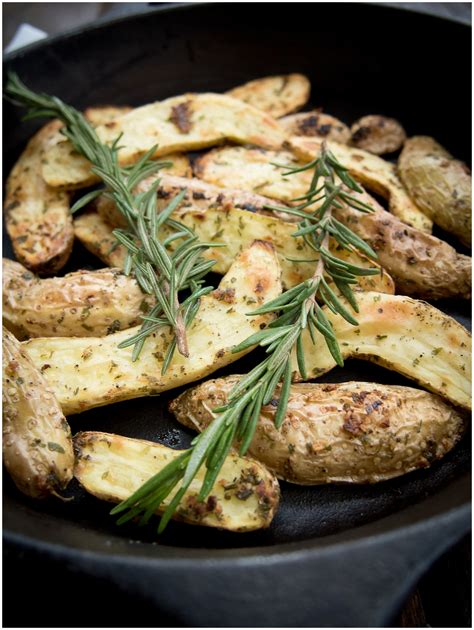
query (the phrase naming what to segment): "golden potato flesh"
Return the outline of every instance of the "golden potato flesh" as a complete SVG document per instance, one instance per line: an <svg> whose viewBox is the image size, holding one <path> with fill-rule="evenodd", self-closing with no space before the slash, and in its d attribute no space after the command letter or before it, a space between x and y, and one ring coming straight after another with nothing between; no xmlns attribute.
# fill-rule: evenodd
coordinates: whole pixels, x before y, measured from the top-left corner
<svg viewBox="0 0 474 630"><path fill-rule="evenodd" d="M312 176L312 170L297 173L284 177L285 169L277 165L299 166L313 160L320 153L323 140L319 138L292 137L286 151L273 151L242 147L226 147L214 149L201 157L194 163L194 172L197 177L215 185L232 188L240 188L289 203L308 191ZM415 204L407 193L399 179L394 165L368 152L331 141L325 141L328 147L342 165L347 168L352 176L370 191L377 193L387 199L390 211L404 222L424 231L431 232L432 222Z"/></svg>
<svg viewBox="0 0 474 630"><path fill-rule="evenodd" d="M251 213L256 213L279 218L290 222L295 220L294 216L288 213L269 210L266 206L275 206L275 202L270 198L240 189L230 189L212 185L197 178L175 176L161 173L141 181L135 192L147 192L153 185L157 186L157 210L162 211L176 195L184 191L184 199L174 214L177 218L189 211L205 213L210 209L214 209L226 212L236 209L245 210ZM95 202L95 209L111 226L127 227L126 220L113 201L102 194Z"/></svg>
<svg viewBox="0 0 474 630"><path fill-rule="evenodd" d="M268 527L277 509L280 495L278 482L271 472L258 462L247 457L241 457L232 451L227 457L210 493L205 501L197 501L206 468L201 468L178 506L173 519L192 524L220 528L237 532L246 532ZM116 503L126 499L144 483L182 453L158 443L99 432L86 432L75 435L74 442L76 455L75 476L87 491L98 498ZM174 495L173 491L163 503L162 509L166 508Z"/></svg>
<svg viewBox="0 0 474 630"><path fill-rule="evenodd" d="M426 302L399 295L389 295L373 292L357 293L359 312L353 314L359 324L355 326L323 307L333 327L343 357L366 359L402 374L429 390L445 398L455 405L467 409L471 409L471 337L469 332L455 320ZM316 330L314 334L314 344L306 328L302 334L303 348L308 378L316 378L334 368L336 364L326 345L324 337ZM293 364L296 378L301 380L297 367L296 356L293 355Z"/></svg>
<svg viewBox="0 0 474 630"><path fill-rule="evenodd" d="M276 218L265 207L273 202L264 197L243 191L218 188L196 179L164 176L157 189L157 206L160 211L180 192L185 191L185 196L173 216L193 230L201 242L221 242L225 247L208 249L202 256L216 261L213 271L217 273L226 273L236 256L256 239L272 242L277 252L282 270L282 283L284 288L290 288L307 279L313 274L317 255L301 237L293 237L296 226L281 219L282 212ZM121 265L126 251L114 249L111 228L105 222L91 214L80 216L75 222L75 233L85 246L107 264L117 263L117 256L122 255ZM394 293L394 284L389 275L381 269L378 275L358 276L357 289ZM354 251L344 250L331 238L330 249L340 257L360 267L378 267L377 263ZM121 216L111 200L101 196L97 204L98 213L113 225L121 225ZM162 239L169 234L162 232Z"/></svg>
<svg viewBox="0 0 474 630"><path fill-rule="evenodd" d="M227 95L244 102L267 113L275 118L279 118L304 106L308 100L311 86L307 77L301 74L293 73L293 74L265 77L251 81L228 91Z"/></svg>
<svg viewBox="0 0 474 630"><path fill-rule="evenodd" d="M372 197L364 193L356 196L374 208L374 213L363 214L347 206L334 212L337 219L346 225L372 246L378 256L378 262L384 271L380 276L359 277L359 287L365 290L373 290L394 294L393 277L398 293L431 300L450 297L469 298L471 294L471 257L457 253L452 246L438 238L405 224L381 207ZM305 244L301 245L301 240L289 236L294 230L294 226L234 209L225 212L226 229L222 230L222 213L217 209L210 209L205 212L194 212L190 207L187 216L182 217L184 222L190 221L201 240L216 240L226 243L226 248L206 251L205 256L216 260L215 272L224 273L227 268L229 256L243 244L242 224L246 233L271 241L277 249L282 267L282 280L285 287L289 288L312 272L314 263L288 261L287 257L315 259ZM125 256L124 248L116 245L111 226L95 212L81 214L74 222L75 234L85 247L109 266L123 267ZM365 266L364 259L360 257L352 260L356 265Z"/></svg>
<svg viewBox="0 0 474 630"><path fill-rule="evenodd" d="M279 430L275 428L274 421L281 388L277 386L271 403L263 407L248 454L265 464L279 478L293 483L309 485L339 482L352 483L373 483L400 476L414 470L427 467L450 451L461 437L466 426L465 417L434 394L408 387L359 382L348 382L339 384L303 383L292 385L285 419ZM179 422L198 431L205 429L214 419L213 409L226 403L231 389L239 380L239 375L211 380L189 389L172 401L170 408Z"/></svg>
<svg viewBox="0 0 474 630"><path fill-rule="evenodd" d="M367 151L333 142L327 141L328 147L339 162L348 170L352 177L370 191L380 195L387 200L389 211L406 224L428 233L432 232L432 221L416 204L407 193L399 177L395 165ZM299 158L305 161L312 160L316 154L320 151L322 140L315 138L293 138L290 144L291 148Z"/></svg>
<svg viewBox="0 0 474 630"><path fill-rule="evenodd" d="M41 166L45 151L65 139L60 132L61 122L56 120L47 124L32 137L7 178L4 208L7 231L10 237L16 258L29 269L37 273L46 274L54 273L63 267L70 255L74 237L70 207L70 193L51 188L43 179L41 173Z"/></svg>
<svg viewBox="0 0 474 630"><path fill-rule="evenodd" d="M53 120L43 127L32 137L7 178L6 185L6 194L4 206L7 230L17 259L29 269L39 274L46 275L53 274L63 267L71 253L74 236L70 211L70 193L49 186L42 177L42 169L46 160L45 154L59 144L64 143L64 137L61 131L62 123L58 120ZM87 108L85 115L93 125L109 123L120 114L125 112L126 108L108 107ZM188 174L189 160L186 167L175 173L183 175ZM93 178L88 183L98 180Z"/></svg>

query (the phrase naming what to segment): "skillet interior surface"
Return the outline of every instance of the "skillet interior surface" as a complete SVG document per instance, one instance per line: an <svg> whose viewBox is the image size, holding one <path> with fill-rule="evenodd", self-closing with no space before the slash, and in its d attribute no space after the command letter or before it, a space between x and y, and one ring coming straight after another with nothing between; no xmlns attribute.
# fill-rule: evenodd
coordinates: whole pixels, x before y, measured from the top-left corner
<svg viewBox="0 0 474 630"><path fill-rule="evenodd" d="M153 12L57 38L10 56L6 63L32 88L55 94L79 108L97 104L124 104L137 105L188 91L221 91L263 75L300 71L308 75L312 83L312 103L350 123L364 113L383 113L401 120L409 134L432 134L456 156L469 162L469 121L470 33L467 27L425 16L375 6L307 4L237 5L192 6ZM327 486L308 488L282 483L282 505L271 527L265 531L241 535L172 523L158 545L149 546L154 555L164 546L221 549L263 547L333 535L393 514L411 505L451 493L456 506L469 501L469 440L468 436L446 457L430 469L415 472L398 479L371 486ZM7 478L4 488L4 523L6 530L45 540L55 539L63 544L87 548L89 531L105 550L111 539L121 538L128 546L138 540L148 544L156 540L154 525L139 530L133 526L117 528L108 513L110 505L92 498L73 482L68 492L73 501L36 503L20 495ZM98 430L159 441L178 448L187 446L193 434L176 423L167 411L167 404L181 389L162 396L140 399L100 408L69 418L73 430ZM36 126L20 123L21 113L8 103L4 109L4 162L7 173ZM323 377L325 382L340 382L353 379L398 384L412 384L396 374L362 361L348 361L345 369L338 369ZM435 304L468 327L470 309L467 302L449 300ZM99 267L98 262L77 243L65 272L82 266ZM255 353L215 375L244 372L255 364ZM4 236L4 255L12 256L9 240ZM449 78L440 79L440 68L449 68ZM436 509L440 514L448 507L442 499Z"/></svg>

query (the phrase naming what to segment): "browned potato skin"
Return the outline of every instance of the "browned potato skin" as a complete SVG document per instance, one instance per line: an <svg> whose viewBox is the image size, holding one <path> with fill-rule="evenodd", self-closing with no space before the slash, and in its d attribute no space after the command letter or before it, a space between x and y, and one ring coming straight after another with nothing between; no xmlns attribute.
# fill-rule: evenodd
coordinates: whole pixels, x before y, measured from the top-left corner
<svg viewBox="0 0 474 630"><path fill-rule="evenodd" d="M334 141L344 144L349 142L351 135L349 128L341 121L333 116L316 110L309 112L303 112L283 117L279 121L281 125L290 136L317 137Z"/></svg>
<svg viewBox="0 0 474 630"><path fill-rule="evenodd" d="M10 332L3 327L3 459L6 467L17 487L25 494L34 498L44 498L61 490L68 484L72 477L74 460L70 428L51 389L18 342Z"/></svg>
<svg viewBox="0 0 474 630"><path fill-rule="evenodd" d="M71 216L69 211L70 193L54 189L47 185L41 175L41 162L46 151L63 139L60 131L61 121L54 120L39 130L32 138L16 163L6 181L6 194L4 206L7 231L11 239L15 255L20 262L38 274L53 274L64 266L71 252L74 236Z"/></svg>
<svg viewBox="0 0 474 630"><path fill-rule="evenodd" d="M219 528L237 532L253 531L269 526L278 506L280 494L277 478L260 463L247 457L241 457L232 451L227 457L206 501L200 503L197 499L204 475L202 467L178 506L173 519L192 524ZM87 491L100 499L116 503L127 498L146 481L182 453L158 443L99 432L82 432L73 437L76 455L75 476ZM167 497L162 509L170 502Z"/></svg>
<svg viewBox="0 0 474 630"><path fill-rule="evenodd" d="M350 382L339 384L304 383L292 385L286 416L280 430L275 428L276 403L280 394L280 386L274 393L275 404L264 405L248 454L265 464L279 478L294 483L308 485L330 483L374 483L400 476L416 469L428 467L452 449L462 436L466 425L465 418L436 395L412 388L360 382ZM231 388L239 379L238 375L208 381L184 392L169 405L179 422L200 432L213 421L212 409L226 403Z"/></svg>
<svg viewBox="0 0 474 630"><path fill-rule="evenodd" d="M472 180L471 175L465 164L455 159L440 145L433 138L425 136L416 136L407 140L399 159L398 166L400 177L408 192L415 202L437 225L458 237L461 242L466 245L471 245Z"/></svg>
<svg viewBox="0 0 474 630"><path fill-rule="evenodd" d="M254 80L232 89L225 94L247 103L267 113L275 118L279 118L291 112L296 111L305 105L309 98L311 86L307 77L301 74L294 73L292 74L266 77Z"/></svg>
<svg viewBox="0 0 474 630"><path fill-rule="evenodd" d="M350 143L356 147L370 152L376 155L381 155L398 151L403 145L406 139L406 134L401 124L395 119L379 115L367 115L354 122L350 129L351 134Z"/></svg>
<svg viewBox="0 0 474 630"><path fill-rule="evenodd" d="M432 300L444 298L471 298L471 258L458 253L452 246L438 238L404 223L390 213L386 211L368 194L357 195L375 209L373 213L363 214L347 206L341 210L335 210L335 216L371 245L378 255L378 263L387 270L395 282L397 293Z"/></svg>
<svg viewBox="0 0 474 630"><path fill-rule="evenodd" d="M127 276L119 269L104 269L95 271L81 270L59 277L41 279L29 272L21 264L3 258L3 322L18 338L76 336L102 336L137 325L143 320L139 317L150 309L153 300L141 291L135 279L131 276Z"/></svg>

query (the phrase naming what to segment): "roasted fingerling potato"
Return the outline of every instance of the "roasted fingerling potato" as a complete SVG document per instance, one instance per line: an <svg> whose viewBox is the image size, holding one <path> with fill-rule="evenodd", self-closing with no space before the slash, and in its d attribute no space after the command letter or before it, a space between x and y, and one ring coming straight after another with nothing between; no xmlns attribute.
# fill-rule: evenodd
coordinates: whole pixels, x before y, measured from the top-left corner
<svg viewBox="0 0 474 630"><path fill-rule="evenodd" d="M203 215L210 209L217 209L226 212L237 209L279 218L286 221L294 222L294 216L284 211L268 210L268 206L275 206L274 200L245 190L224 188L210 184L198 178L183 177L164 174L159 173L142 181L136 188L136 193L148 191L152 186L156 186L157 196L157 212L163 210L177 194L184 192L184 197L180 205L175 212L176 217L189 211L201 211ZM94 208L111 226L126 227L126 219L117 207L113 200L102 194L95 202ZM285 203L281 203L282 208L286 207Z"/></svg>
<svg viewBox="0 0 474 630"><path fill-rule="evenodd" d="M471 335L464 327L451 317L427 303L404 296L362 292L356 295L359 311L355 315L359 325L354 326L324 306L326 315L332 325L343 358L358 358L365 359L402 374L427 389L441 396L456 406L471 410ZM336 363L327 346L324 338L319 331L313 331L314 342L306 328L302 334L302 345L308 378L319 377L335 367ZM293 353L294 380L301 380L295 353Z"/></svg>
<svg viewBox="0 0 474 630"><path fill-rule="evenodd" d="M2 341L3 428L3 461L7 470L20 491L31 497L39 499L59 494L68 484L72 477L74 460L70 428L56 399L52 390L20 344L10 332L3 327Z"/></svg>
<svg viewBox="0 0 474 630"><path fill-rule="evenodd" d="M245 353L232 353L233 348L273 320L273 314L254 316L248 314L260 305L278 296L281 292L280 269L277 257L271 243L256 241L239 255L215 291L201 298L200 310L187 330L189 358L176 352L168 369L162 374L163 362L172 337L169 325L158 328L147 337L138 359L132 362L132 347L117 347L138 332L139 327L128 329L105 337L37 338L22 343L36 367L41 370L66 414L78 413L87 409L124 400L156 394L197 380L236 360Z"/></svg>
<svg viewBox="0 0 474 630"><path fill-rule="evenodd" d="M95 127L108 123L120 116L130 112L133 108L129 106L124 106L102 105L103 106L87 107L84 111L84 117Z"/></svg>
<svg viewBox="0 0 474 630"><path fill-rule="evenodd" d="M231 97L242 101L267 113L275 118L279 118L285 115L298 110L306 104L309 98L311 86L307 76L296 73L286 75L272 76L256 79L230 90L226 94Z"/></svg>
<svg viewBox="0 0 474 630"><path fill-rule="evenodd" d="M283 117L278 121L285 130L289 136L318 137L323 139L332 140L343 144L347 144L351 137L351 132L347 125L335 117L318 110L308 112L303 112Z"/></svg>
<svg viewBox="0 0 474 630"><path fill-rule="evenodd" d="M11 171L6 181L6 191L4 207L6 229L10 237L16 258L29 269L39 274L53 274L64 266L71 252L74 237L70 207L70 193L50 187L43 179L41 173L41 166L45 151L65 139L60 133L61 123L54 120L39 130L31 139Z"/></svg>
<svg viewBox="0 0 474 630"><path fill-rule="evenodd" d="M227 140L242 144L248 143L269 148L279 148L288 139L276 121L266 113L229 96L209 93L205 94L186 94L137 108L104 125L100 125L95 129L101 142L111 144L121 135L121 148L118 154L120 165L135 163L144 154L155 146L154 159L176 153L209 147ZM81 187L91 182L90 164L86 159L71 150L69 140L60 143L45 153L42 168L42 176L49 186L68 189Z"/></svg>
<svg viewBox="0 0 474 630"><path fill-rule="evenodd" d="M110 267L114 267L123 269L125 262L127 252L124 246L118 243L113 233L114 228L94 210L90 210L83 213L74 220L74 230L75 236L87 250L99 258L102 262Z"/></svg>
<svg viewBox="0 0 474 630"><path fill-rule="evenodd" d="M465 416L434 394L409 387L360 382L348 382L339 384L299 383L291 386L286 414L280 430L275 427L276 408L281 392L281 385L276 388L272 401L262 408L248 454L262 463L281 479L294 483L308 485L331 483L374 483L400 476L416 469L428 467L452 449L462 436L467 424ZM204 430L216 418L212 410L227 403L229 394L241 377L230 377L210 380L187 390L171 402L170 409L181 424L198 431Z"/></svg>
<svg viewBox="0 0 474 630"><path fill-rule="evenodd" d="M21 264L3 258L3 282L2 291L3 313L3 324L19 338L40 337L90 336L99 337L132 327L141 323L141 316L147 313L154 304L151 296L144 294L133 276L127 276L119 269L103 269L94 271L80 270L63 276L42 279L29 272Z"/></svg>
<svg viewBox="0 0 474 630"><path fill-rule="evenodd" d="M360 183L371 192L378 194L387 200L389 211L406 224L428 233L432 232L432 220L416 204L407 193L400 179L395 165L367 151L333 142L327 140L327 146L341 164L347 169L354 179ZM320 152L322 140L317 138L292 138L289 146L300 159L307 162L311 160Z"/></svg>
<svg viewBox="0 0 474 630"><path fill-rule="evenodd" d="M379 115L366 115L352 124L350 131L351 135L350 140L350 145L377 155L381 155L398 151L403 145L406 139L406 133L402 126L396 119Z"/></svg>
<svg viewBox="0 0 474 630"><path fill-rule="evenodd" d="M470 171L465 164L457 160L432 138L427 136L414 136L407 141L397 163L400 177L410 196L415 202L432 220L436 224L448 232L453 234L465 245L471 245L472 213L472 179Z"/></svg>
<svg viewBox="0 0 474 630"><path fill-rule="evenodd" d="M431 300L446 298L460 298L467 299L471 297L472 279L472 258L458 253L451 245L432 235L407 225L385 210L370 196L365 193L354 193L358 198L373 208L373 212L363 214L348 206L334 211L336 218L352 230L372 247L377 254L377 261L390 275L395 280L396 293Z"/></svg>
<svg viewBox="0 0 474 630"><path fill-rule="evenodd" d="M268 527L277 509L280 495L278 481L270 471L260 463L248 457L241 457L232 451L225 460L222 468L206 500L199 501L198 496L204 478L205 468L201 468L179 504L173 518L191 524L225 529L236 532L246 532ZM126 499L146 481L183 453L158 443L99 432L82 432L73 437L76 456L74 475L86 491L100 499L117 503ZM173 497L174 492L166 498L157 514L165 509Z"/></svg>

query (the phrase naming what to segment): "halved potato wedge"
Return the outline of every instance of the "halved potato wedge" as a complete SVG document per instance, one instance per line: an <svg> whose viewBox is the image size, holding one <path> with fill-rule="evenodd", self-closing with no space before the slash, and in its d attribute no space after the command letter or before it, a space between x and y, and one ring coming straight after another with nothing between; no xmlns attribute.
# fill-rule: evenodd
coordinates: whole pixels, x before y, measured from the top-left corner
<svg viewBox="0 0 474 630"><path fill-rule="evenodd" d="M269 114L275 118L279 118L297 110L304 106L309 99L311 86L308 78L301 74L294 73L286 75L271 76L253 80L230 90L226 94L231 97L240 100Z"/></svg>
<svg viewBox="0 0 474 630"><path fill-rule="evenodd" d="M237 532L246 532L268 527L277 509L280 495L278 481L263 465L247 457L241 457L231 451L226 459L208 498L201 503L197 499L204 476L205 469L201 468L178 506L173 519L188 523L219 528ZM99 432L85 432L75 435L74 442L76 455L75 476L87 491L98 498L116 503L126 499L151 477L180 455L182 451L172 449L161 444ZM174 495L172 492L162 505L164 510Z"/></svg>
<svg viewBox="0 0 474 630"><path fill-rule="evenodd" d="M279 256L282 273L283 288L289 288L310 277L314 271L315 262L294 262L300 260L315 261L315 253L302 238L291 237L297 226L274 217L264 206L273 204L270 199L249 193L215 187L195 179L163 176L157 189L158 209L164 208L175 195L186 189L182 203L173 215L194 231L201 242L224 242L225 247L206 250L204 257L216 260L213 272L226 273L236 256L256 239L268 241L274 245ZM92 214L85 218L79 218L75 224L76 233L85 246L108 264L110 260L108 253L112 245L113 235L106 240L106 231L112 231L103 221L95 221ZM360 276L356 288L394 293L394 284L388 274L382 270L379 276ZM122 216L111 200L101 196L96 205L99 214L113 224L124 225ZM379 266L360 254L343 250L332 239L330 249L338 252L338 256L356 265L364 267ZM154 180L142 183L141 190L147 190ZM119 252L113 250L112 259L116 261Z"/></svg>
<svg viewBox="0 0 474 630"><path fill-rule="evenodd" d="M343 356L366 359L402 374L429 390L445 398L457 406L471 409L471 337L468 331L451 317L427 303L404 296L396 296L373 292L357 294L359 312L355 315L359 326L352 326L340 316L334 314L325 307L326 315L331 322ZM332 369L336 364L327 347L323 336L315 330L315 344L306 329L303 333L303 344L307 373L310 378L316 378ZM295 355L293 361L296 379L301 381Z"/></svg>
<svg viewBox="0 0 474 630"><path fill-rule="evenodd" d="M270 151L241 147L225 147L208 152L194 163L194 174L205 181L220 186L247 190L287 202L299 197L308 191L312 175L312 170L306 171L283 177L285 170L276 165L286 165L295 166L314 159L320 151L322 140L315 138L303 138L293 137L288 146L290 150L280 151ZM432 222L419 210L408 196L397 176L395 166L372 154L340 144L327 141L328 146L342 165L348 168L352 176L368 188L388 199L390 211L402 221L423 231L431 232Z"/></svg>
<svg viewBox="0 0 474 630"><path fill-rule="evenodd" d="M90 167L90 163L77 153L73 152L71 154L74 158L74 163L71 163L68 175L71 179L77 180L76 184L54 187L53 190L60 190L67 189L68 191L93 185L101 182L100 177L91 172ZM186 153L174 152L163 158L162 162L171 163L164 166L160 171L160 173L166 172L178 176L188 177L192 175L192 169L190 161ZM64 156L68 142L61 142L52 153L57 157L58 161L56 165L51 165L51 169L61 168L61 160L70 159ZM50 168L49 156L44 163L46 169Z"/></svg>
<svg viewBox="0 0 474 630"><path fill-rule="evenodd" d="M331 483L373 483L397 477L416 469L428 467L452 449L462 436L467 423L463 415L434 394L409 387L360 382L349 382L337 384L305 383L292 384L285 418L279 431L274 424L276 406L282 388L278 385L271 403L263 407L248 453L264 464L280 478L293 483L308 485ZM172 401L170 409L181 424L199 431L204 430L214 419L213 408L226 404L231 389L240 380L239 375L210 380L189 389Z"/></svg>
<svg viewBox="0 0 474 630"><path fill-rule="evenodd" d="M351 137L351 131L347 125L335 117L317 110L309 112L303 112L286 116L279 121L281 125L290 136L310 137L317 137L338 142L343 144L347 144Z"/></svg>
<svg viewBox="0 0 474 630"><path fill-rule="evenodd" d="M139 330L134 328L99 338L40 338L24 342L23 346L36 366L42 371L66 414L76 413L94 407L128 399L155 394L194 381L236 360L245 353L232 354L232 348L271 321L273 315L253 316L246 315L259 305L276 297L281 293L280 269L277 257L271 243L256 241L238 256L215 291L201 299L201 308L187 331L189 359L176 352L166 374L161 373L164 357L172 337L168 327L159 328L148 337L138 359L132 363L132 346L121 349L117 346Z"/></svg>
<svg viewBox="0 0 474 630"><path fill-rule="evenodd" d="M194 175L206 182L225 188L239 189L248 191L274 199L289 202L307 192L312 176L312 172L305 171L286 177L282 176L286 169L277 165L285 165L295 167L301 164L291 151L285 150L273 151L257 148L224 146L220 148L213 149L200 157L193 164Z"/></svg>
<svg viewBox="0 0 474 630"><path fill-rule="evenodd" d="M217 249L210 248L203 253L203 257L217 261L211 271L225 275L237 255L252 243L255 238L273 243L277 252L282 272L282 285L286 290L311 277L318 259L317 254L307 246L302 239L291 237L296 226L275 219L235 209L228 210L223 217L221 210L209 209L204 215L190 210L180 217L183 223L194 229L200 241L222 243L226 245ZM86 248L108 265L122 268L125 262L126 252L122 246L116 247L112 227L96 213L90 211L78 218L74 223L76 236ZM380 266L364 256L342 249L335 241L330 240L330 250L342 259L361 267L380 268L380 275L359 276L355 289L365 291L378 291L393 294L395 290L395 285L390 275ZM314 262L294 262L307 259Z"/></svg>
<svg viewBox="0 0 474 630"><path fill-rule="evenodd" d="M20 264L3 258L3 323L19 338L35 337L82 336L102 336L137 325L141 322L140 316L150 310L153 300L141 291L135 279L131 276L127 276L119 269L104 269L95 271L81 270L59 277L41 279L29 272Z"/></svg>
<svg viewBox="0 0 474 630"><path fill-rule="evenodd" d="M369 243L376 251L383 271L381 276L361 277L358 285L365 290L375 290L387 293L394 293L392 276L399 293L427 299L455 298L469 298L471 294L471 258L457 253L454 248L437 238L406 225L384 210L369 195L363 195L362 199L376 208L374 213L362 214L347 207L335 213L338 219ZM113 228L94 211L81 215L74 223L75 234L84 246L107 265L122 268L125 260L125 251L121 246L117 246L112 232ZM281 241L281 237L286 231L280 231L276 221L271 229L265 231L265 240L272 240L279 252L284 286L288 288L299 282L314 263L289 262L285 257L291 255L291 243L289 239ZM240 237L239 212L230 209L226 214L226 230L216 240L240 247ZM198 212L195 229L202 240L206 235L208 241L216 232L215 226L208 222L214 213L210 211L201 217ZM228 247L209 251L203 255L217 260L214 271L224 273L226 268L224 263ZM250 219L245 219L245 224L260 233L261 220L252 214ZM302 249L296 252L296 258L302 258L307 248L305 244ZM228 234L234 234L234 240L228 239ZM355 263L360 264L365 259L359 258ZM315 259L312 251L310 260Z"/></svg>
<svg viewBox="0 0 474 630"><path fill-rule="evenodd" d="M239 143L249 143L270 148L280 148L287 137L276 121L267 114L229 96L210 94L187 94L140 107L108 123L97 127L97 133L101 142L111 144L121 134L119 161L123 165L132 163L157 144L153 158L167 156L175 152L205 148L229 140ZM90 165L83 157L73 152L70 144L66 140L45 153L42 171L43 178L50 186L69 188L84 186L90 181Z"/></svg>
<svg viewBox="0 0 474 630"><path fill-rule="evenodd" d="M347 168L352 176L370 191L379 194L387 200L390 212L405 223L427 233L431 233L433 222L416 204L407 193L400 179L395 165L367 151L343 145L336 142L327 141L328 148L342 165ZM315 138L298 138L294 137L290 144L291 148L300 159L307 161L314 159L320 150L323 140Z"/></svg>
<svg viewBox="0 0 474 630"><path fill-rule="evenodd" d="M68 484L72 477L74 459L70 429L59 404L49 386L20 344L10 332L3 327L2 347L3 375L3 461L16 486L25 494L34 498L43 498L56 494Z"/></svg>
<svg viewBox="0 0 474 630"><path fill-rule="evenodd" d="M159 179L159 184L157 188L157 207L159 211L165 208L172 198L184 190L187 191L179 208L180 214L189 211L205 213L210 209L217 209L223 212L229 212L235 208L282 219L291 222L295 222L295 217L288 213L269 210L265 206L274 206L275 202L270 198L240 189L230 189L212 185L197 178L176 176L165 174L157 174L142 181L136 188L136 192L144 192L150 189ZM103 195L95 201L94 206L98 213L112 226L127 227L127 221L112 200Z"/></svg>
<svg viewBox="0 0 474 630"><path fill-rule="evenodd" d="M64 140L60 131L61 123L55 119L39 130L32 138L14 166L6 181L6 195L4 205L6 228L12 242L13 249L17 259L29 269L41 274L51 274L62 268L70 255L74 237L70 207L70 193L51 188L42 178L41 167L44 154L49 148Z"/></svg>

